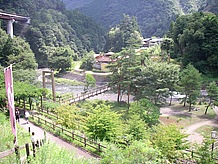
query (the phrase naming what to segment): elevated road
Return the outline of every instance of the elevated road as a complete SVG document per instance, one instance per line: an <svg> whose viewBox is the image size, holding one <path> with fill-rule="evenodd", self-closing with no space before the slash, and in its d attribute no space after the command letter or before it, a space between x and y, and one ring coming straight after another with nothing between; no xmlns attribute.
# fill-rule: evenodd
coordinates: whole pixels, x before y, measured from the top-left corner
<svg viewBox="0 0 218 164"><path fill-rule="evenodd" d="M0 13L0 19L6 20L7 22L7 35L8 33L11 37L12 39L13 37L13 23L16 21L18 21L22 23L26 23L29 24L30 22L30 18L28 17L21 16L14 14L7 13L1 12Z"/></svg>

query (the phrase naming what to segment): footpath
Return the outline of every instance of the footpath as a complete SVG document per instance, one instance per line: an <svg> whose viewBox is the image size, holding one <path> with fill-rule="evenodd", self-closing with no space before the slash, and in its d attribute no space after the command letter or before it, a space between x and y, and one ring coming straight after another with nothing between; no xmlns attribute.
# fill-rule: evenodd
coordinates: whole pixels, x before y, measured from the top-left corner
<svg viewBox="0 0 218 164"><path fill-rule="evenodd" d="M195 123L189 126L184 128L185 133L188 134L188 138L186 139L192 143L196 143L201 144L203 142L204 138L202 135L196 132L197 129L203 126L207 126L218 127L218 108L216 105L213 109L217 115L216 118L212 119L203 119L198 122ZM183 112L173 110L172 108L168 107L162 107L161 110L162 116L173 116L183 114Z"/></svg>
<svg viewBox="0 0 218 164"><path fill-rule="evenodd" d="M20 118L20 126L24 128L25 130L29 132L29 127L30 129L30 133L34 132L36 137L36 139L44 139L44 132L46 135L46 139L50 141L51 142L55 143L61 147L67 149L69 151L70 151L74 152L76 157L81 158L86 158L88 159L93 158L97 158L84 150L74 146L71 144L47 132L46 132L41 128L31 123L32 122L26 123L26 120L22 118Z"/></svg>

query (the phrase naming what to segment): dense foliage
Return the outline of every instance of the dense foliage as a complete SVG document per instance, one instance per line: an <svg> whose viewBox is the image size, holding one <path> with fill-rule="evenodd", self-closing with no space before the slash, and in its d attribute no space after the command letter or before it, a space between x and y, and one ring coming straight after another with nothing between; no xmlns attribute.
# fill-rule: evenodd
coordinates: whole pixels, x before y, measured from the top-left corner
<svg viewBox="0 0 218 164"><path fill-rule="evenodd" d="M128 15L124 15L124 17L122 21L115 27L111 29L110 30L108 34L107 40L104 48L106 52L110 51L115 52L119 52L124 48L138 48L142 46L142 39L143 39L138 25L135 17L131 17Z"/></svg>
<svg viewBox="0 0 218 164"><path fill-rule="evenodd" d="M126 1L122 0L123 1L116 1L112 0L103 2L99 0L84 0L79 2L75 0L71 1L67 0L62 0L67 6L68 9L73 9L77 8L86 15L91 17L98 22L107 29L112 27L116 25L122 18L122 14L127 14L131 16L136 16L142 33L144 37L158 36L162 36L167 30L169 26L171 21L175 20L176 16L183 13L187 14L188 13L195 12L199 10L207 11L211 11L217 13L217 5L216 0L167 0L168 1L157 0L139 1L141 0L134 1L130 0Z"/></svg>
<svg viewBox="0 0 218 164"><path fill-rule="evenodd" d="M186 96L183 99L184 107L188 101L189 105L189 111L191 111L191 106L196 103L198 97L200 93L201 83L201 76L198 70L194 68L190 63L181 73L180 76L179 86L180 90Z"/></svg>
<svg viewBox="0 0 218 164"><path fill-rule="evenodd" d="M20 0L16 1L1 1L0 3L1 9L7 12L15 12L20 15L27 16L31 17L31 23L29 26L18 23L20 22L14 24L15 28L15 35L20 35L25 38L29 43L31 48L35 54L36 60L40 67L48 67L49 58L57 51L59 51L55 49L58 47L69 47L76 53L81 56L87 51L93 50L98 52L102 49L105 42L105 38L104 32L98 25L88 18L78 12L74 11L67 11L64 5L61 1L57 0L53 1L52 0L46 1L35 1L27 0L23 1ZM2 21L2 26L5 30L6 26L6 21ZM74 58L74 53L69 54Z"/></svg>
<svg viewBox="0 0 218 164"><path fill-rule="evenodd" d="M19 37L14 37L12 40L6 33L6 32L1 29L0 30L0 65L3 67L7 67L11 64L13 64L14 77L14 81L20 81L32 83L35 83L36 78L36 74L35 69L37 68L37 64L33 53L28 43L23 40L23 39Z"/></svg>
<svg viewBox="0 0 218 164"><path fill-rule="evenodd" d="M174 43L174 56L171 57L175 58L181 61L185 66L191 63L201 72L205 74L213 74L211 75L217 74L217 70L218 66L217 64L218 48L218 16L211 13L206 13L201 12L179 17L174 24L171 29L169 35L173 39Z"/></svg>
<svg viewBox="0 0 218 164"><path fill-rule="evenodd" d="M118 95L117 101L119 102L121 95L125 93L129 94L134 95L136 100L138 100L142 98L146 98L150 100L156 104L165 101L166 97L168 97L170 93L175 87L179 79L179 71L180 69L178 65L172 63L168 63L162 60L162 56L158 56L158 52L156 55L150 55L153 53L148 53L149 49L137 54L135 51L129 50L124 50L118 53L113 56L117 60L113 63L109 67L112 73L111 80L112 86L117 85L114 88ZM150 50L154 51L158 48L152 48Z"/></svg>
<svg viewBox="0 0 218 164"><path fill-rule="evenodd" d="M170 22L175 19L177 15L181 14L181 9L180 11L179 3L171 0L165 2L158 0L152 1L154 0L142 1L138 0L134 1L116 1L112 0L101 3L101 0L95 0L88 5L78 9L85 14L91 17L106 28L112 27L116 25L122 18L123 14L127 14L131 16L136 16L142 33L144 37L149 37L154 35L157 36L163 36L169 27ZM158 11L156 9L158 5ZM95 9L95 12L92 10Z"/></svg>

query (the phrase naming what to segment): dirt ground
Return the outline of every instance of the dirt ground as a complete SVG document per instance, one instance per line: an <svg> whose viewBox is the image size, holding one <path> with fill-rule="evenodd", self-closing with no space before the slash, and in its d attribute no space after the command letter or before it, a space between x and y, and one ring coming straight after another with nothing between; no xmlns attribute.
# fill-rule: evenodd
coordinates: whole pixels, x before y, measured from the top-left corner
<svg viewBox="0 0 218 164"><path fill-rule="evenodd" d="M196 132L197 129L202 127L205 126L218 127L217 121L218 122L217 118L213 119L201 118L203 119L199 119L196 123L194 120L192 124L191 121L190 121L189 125L184 127L183 131L187 134L188 134L187 140L192 143L196 143L201 144L203 141L204 137L200 134ZM160 119L161 122L167 125L172 123L177 125L180 126L181 126L181 120L173 116L183 115L184 116L189 116L189 117L194 119L195 116L191 115L193 114L186 111L181 110L177 110L172 107L162 107L160 110L161 114ZM218 113L218 107L214 107L213 110L214 110L217 115ZM186 123L189 122L189 120L186 120Z"/></svg>

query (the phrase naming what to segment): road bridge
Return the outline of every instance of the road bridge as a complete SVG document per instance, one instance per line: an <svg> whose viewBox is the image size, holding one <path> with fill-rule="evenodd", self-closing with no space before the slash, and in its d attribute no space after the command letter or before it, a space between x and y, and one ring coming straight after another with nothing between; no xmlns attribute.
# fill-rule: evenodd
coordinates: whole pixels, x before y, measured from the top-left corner
<svg viewBox="0 0 218 164"><path fill-rule="evenodd" d="M13 37L13 23L16 21L18 21L22 23L26 23L29 24L30 22L30 18L28 17L21 16L14 14L7 13L1 12L0 13L0 19L6 20L7 22L7 35L8 33L11 37L12 39Z"/></svg>

